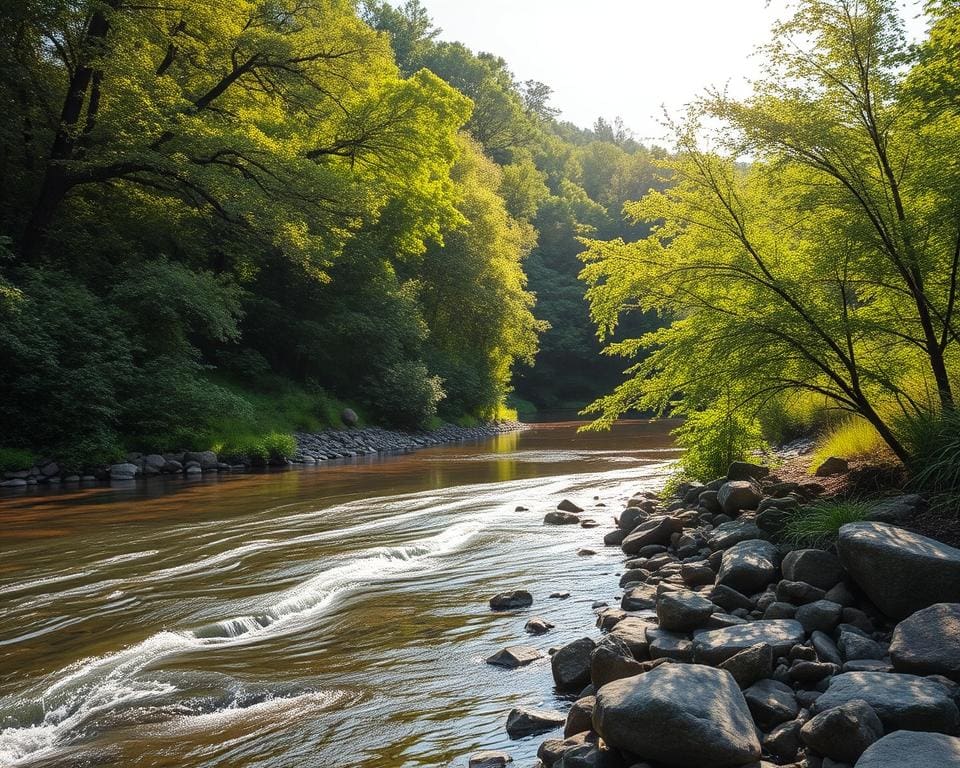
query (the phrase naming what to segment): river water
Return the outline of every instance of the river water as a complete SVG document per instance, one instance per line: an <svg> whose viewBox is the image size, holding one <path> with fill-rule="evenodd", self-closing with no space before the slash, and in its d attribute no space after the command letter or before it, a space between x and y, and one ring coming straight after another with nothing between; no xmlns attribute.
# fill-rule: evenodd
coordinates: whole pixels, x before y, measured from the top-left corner
<svg viewBox="0 0 960 768"><path fill-rule="evenodd" d="M603 550L602 537L620 504L635 492L660 486L675 452L663 426L638 421L620 424L610 433L578 434L574 423L544 424L487 441L273 473L151 481L125 487L0 496L0 766L248 767L297 768L465 766L470 753L485 748L506 748L519 766L532 764L541 736L510 742L504 730L505 715L513 705L567 706L553 689L548 657L513 672L485 664L483 658L510 644L554 647L587 634L594 635L592 603L617 600L618 550ZM595 529L542 526L543 514L569 496L605 525ZM533 609L494 614L486 603L493 594L518 587L534 594ZM530 639L522 628L532 614L558 625L550 634ZM594 548L597 556L577 556L580 547ZM550 599L552 592L570 592L568 599Z"/></svg>

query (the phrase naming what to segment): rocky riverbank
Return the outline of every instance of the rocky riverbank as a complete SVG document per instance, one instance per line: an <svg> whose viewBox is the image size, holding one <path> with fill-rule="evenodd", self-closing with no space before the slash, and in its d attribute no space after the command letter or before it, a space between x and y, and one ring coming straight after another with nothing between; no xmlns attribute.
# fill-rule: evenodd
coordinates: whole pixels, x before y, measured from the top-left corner
<svg viewBox="0 0 960 768"><path fill-rule="evenodd" d="M788 482L759 465L736 463L725 477L705 485L686 485L670 500L646 492L628 500L602 538L603 545L622 549L621 606L596 606L596 624L580 639L548 651L556 692L573 703L563 710L516 708L506 715L505 728L512 739L549 734L540 747L537 768L945 768L960 766L960 551L907 529L925 505L918 495L892 496L876 504L865 520L844 525L835 541L821 548L795 548L783 540L786 519L826 492L817 481ZM540 657L544 642L528 640L495 653L487 662L509 667L530 664ZM533 613L540 596L517 590L492 597L490 610ZM546 516L544 525L586 523L579 508L568 500ZM510 763L508 752L487 752L471 756L470 768L492 768ZM530 615L526 632L548 640L551 624Z"/></svg>
<svg viewBox="0 0 960 768"><path fill-rule="evenodd" d="M109 482L120 483L161 475L200 475L205 473L246 471L267 465L276 466L313 465L330 461L386 453L405 452L448 443L480 440L523 429L523 425L517 422L498 422L469 427L446 424L434 430L418 432L408 432L369 427L296 434L296 450L291 457L278 457L268 462L248 457L220 456L213 451L181 451L158 454L129 453L123 462L87 467L82 473L64 470L55 459L43 459L24 469L3 472L0 488L19 489L41 486L75 485L81 483Z"/></svg>

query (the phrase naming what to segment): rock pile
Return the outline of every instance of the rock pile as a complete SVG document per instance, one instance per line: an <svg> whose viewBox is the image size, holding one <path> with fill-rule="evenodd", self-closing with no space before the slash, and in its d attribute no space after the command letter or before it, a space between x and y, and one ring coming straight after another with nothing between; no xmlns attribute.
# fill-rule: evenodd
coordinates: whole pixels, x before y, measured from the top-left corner
<svg viewBox="0 0 960 768"><path fill-rule="evenodd" d="M816 483L780 483L766 468L738 462L727 477L706 485L681 486L678 498L662 501L646 494L630 500L604 541L623 550L626 560L620 583L624 591L620 607L597 609L600 638L584 637L553 651L552 670L558 692L574 695L561 734L545 740L539 751L539 768L890 768L960 768L960 551L882 521L844 525L835 549L793 549L779 540L784 510L796 509L823 491ZM534 726L517 729L518 714L511 713L510 734L550 731L548 713L539 712ZM916 502L906 498L885 503L886 511Z"/></svg>

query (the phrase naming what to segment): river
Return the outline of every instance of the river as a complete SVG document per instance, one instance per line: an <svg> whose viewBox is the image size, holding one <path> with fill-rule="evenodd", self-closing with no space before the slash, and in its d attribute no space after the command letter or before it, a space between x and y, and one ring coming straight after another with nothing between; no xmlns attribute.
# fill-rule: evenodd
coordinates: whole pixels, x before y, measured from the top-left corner
<svg viewBox="0 0 960 768"><path fill-rule="evenodd" d="M506 645L529 644L545 650L592 633L594 601L616 602L621 557L601 545L611 517L632 493L661 485L675 452L663 426L637 421L619 424L611 433L578 434L574 423L543 424L476 444L449 445L409 454L344 461L306 469L196 479L158 479L125 488L98 486L75 490L0 496L0 766L242 767L299 768L466 766L468 754L486 748L507 749L519 767L533 763L541 737L511 743L504 730L505 714L516 704L564 708L553 688L548 657L515 671L486 665L483 659ZM566 496L581 504L603 528L543 527L542 516ZM486 603L493 593L522 587L534 594L534 608L514 613L493 613ZM549 634L530 639L522 628L532 614L557 624ZM577 556L580 547L594 548L596 556ZM550 599L552 592L570 592L568 599Z"/></svg>

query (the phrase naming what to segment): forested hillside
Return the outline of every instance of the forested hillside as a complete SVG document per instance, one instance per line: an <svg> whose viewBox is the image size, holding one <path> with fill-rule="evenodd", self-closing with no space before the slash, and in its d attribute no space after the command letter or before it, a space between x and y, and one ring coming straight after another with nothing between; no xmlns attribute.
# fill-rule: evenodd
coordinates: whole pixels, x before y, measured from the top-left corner
<svg viewBox="0 0 960 768"><path fill-rule="evenodd" d="M348 0L192 0L172 6L28 0L0 8L6 44L0 52L0 174L0 375L2 448L61 457L68 465L111 460L126 450L206 449L283 454L289 432L332 423L346 402L373 422L416 428L442 419L471 421L502 416L515 374L541 351L538 367L520 377L519 394L544 406L581 405L616 383L621 362L601 359L578 279L580 236L639 238L647 229L623 221L621 207L659 184L653 155L616 123L584 131L556 121L547 85L516 82L505 61L439 40L419 3L358 5Z"/></svg>

